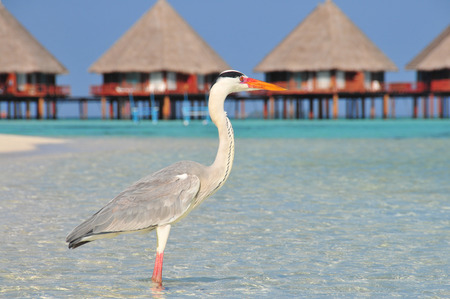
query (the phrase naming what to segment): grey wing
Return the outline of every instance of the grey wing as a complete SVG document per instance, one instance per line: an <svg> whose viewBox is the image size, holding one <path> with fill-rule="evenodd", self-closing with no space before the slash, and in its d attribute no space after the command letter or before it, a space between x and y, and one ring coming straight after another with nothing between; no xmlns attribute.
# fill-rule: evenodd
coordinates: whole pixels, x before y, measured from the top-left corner
<svg viewBox="0 0 450 299"><path fill-rule="evenodd" d="M162 170L154 174L144 178L132 185L122 192L112 200L104 207L87 220L74 229L68 236L66 240L71 247L75 248L80 243L88 237L95 235L125 232L146 229L173 222L182 216L194 202L200 187L200 179L195 175L166 170Z"/></svg>

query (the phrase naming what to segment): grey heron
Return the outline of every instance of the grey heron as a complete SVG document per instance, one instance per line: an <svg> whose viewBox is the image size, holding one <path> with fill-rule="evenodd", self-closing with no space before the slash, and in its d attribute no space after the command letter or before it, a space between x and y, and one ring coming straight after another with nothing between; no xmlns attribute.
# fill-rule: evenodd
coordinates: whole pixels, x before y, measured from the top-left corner
<svg viewBox="0 0 450 299"><path fill-rule="evenodd" d="M219 145L215 160L210 166L205 166L193 161L183 161L175 163L143 178L133 184L120 193L96 213L73 230L66 238L69 248L75 248L92 241L103 238L111 237L124 233L139 231L150 231L156 229L157 239L156 257L152 280L157 283L162 284L162 271L164 251L169 234L172 225L183 218L206 199L222 187L230 174L234 157L234 135L231 123L224 109L224 103L226 98L230 93L254 90L285 90L279 86L250 78L238 71L230 70L221 73L211 88L208 106L211 119L218 129Z"/></svg>

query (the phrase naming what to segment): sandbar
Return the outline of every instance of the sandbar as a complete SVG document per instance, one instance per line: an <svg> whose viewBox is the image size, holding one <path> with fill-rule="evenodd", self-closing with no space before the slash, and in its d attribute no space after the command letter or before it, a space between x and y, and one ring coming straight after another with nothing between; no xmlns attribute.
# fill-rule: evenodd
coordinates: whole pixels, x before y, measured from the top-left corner
<svg viewBox="0 0 450 299"><path fill-rule="evenodd" d="M39 145L56 144L66 143L66 140L57 138L53 138L33 136L14 135L6 134L0 134L0 154L21 152L32 151L37 149Z"/></svg>

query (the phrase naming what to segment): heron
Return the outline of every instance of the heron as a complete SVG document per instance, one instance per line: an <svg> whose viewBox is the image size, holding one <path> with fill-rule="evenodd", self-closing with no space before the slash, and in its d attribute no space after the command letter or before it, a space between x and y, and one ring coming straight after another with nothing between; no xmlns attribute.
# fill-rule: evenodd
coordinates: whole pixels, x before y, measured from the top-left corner
<svg viewBox="0 0 450 299"><path fill-rule="evenodd" d="M211 119L218 129L219 145L215 159L211 165L207 166L191 161L181 161L164 168L139 180L120 193L102 208L88 219L76 227L67 237L68 247L73 249L92 241L131 232L156 230L157 242L155 263L152 278L153 282L162 284L162 272L164 252L172 225L179 221L200 205L203 201L212 195L222 187L229 176L233 164L234 154L234 134L232 126L224 109L224 103L227 96L231 93L255 90L262 90L279 91L285 89L276 85L251 78L236 70L229 70L221 72L211 87L208 106Z"/></svg>

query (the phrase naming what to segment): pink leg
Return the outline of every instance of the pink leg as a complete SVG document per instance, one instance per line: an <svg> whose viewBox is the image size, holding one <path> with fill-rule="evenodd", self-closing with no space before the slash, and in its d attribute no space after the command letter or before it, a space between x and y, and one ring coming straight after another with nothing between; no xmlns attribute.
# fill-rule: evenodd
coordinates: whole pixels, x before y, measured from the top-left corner
<svg viewBox="0 0 450 299"><path fill-rule="evenodd" d="M155 264L153 273L152 277L152 281L158 283L162 284L162 274L163 260L164 252L160 253L157 252L156 255Z"/></svg>

